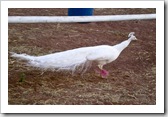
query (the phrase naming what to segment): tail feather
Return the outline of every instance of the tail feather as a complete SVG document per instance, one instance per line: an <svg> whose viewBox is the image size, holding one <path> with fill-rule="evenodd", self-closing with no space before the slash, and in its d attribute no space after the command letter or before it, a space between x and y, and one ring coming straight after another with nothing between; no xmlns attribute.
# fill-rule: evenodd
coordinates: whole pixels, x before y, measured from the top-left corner
<svg viewBox="0 0 168 117"><path fill-rule="evenodd" d="M12 52L10 52L11 56L11 57L18 58L22 60L26 60L30 61L36 59L34 58L36 57L25 54L19 54Z"/></svg>
<svg viewBox="0 0 168 117"><path fill-rule="evenodd" d="M28 66L30 66L42 69L42 70L46 70L48 69L54 71L71 71L72 73L73 74L77 72L79 73L83 73L87 71L91 66L91 64L92 62L87 60L86 58L82 56L78 56L78 58L76 55L76 59L72 58L74 59L69 59L69 55L68 57L66 53L56 53L48 55L40 56L32 56L25 54L19 54L12 52L10 52L11 56L12 57L17 58L23 60L27 60L28 62Z"/></svg>

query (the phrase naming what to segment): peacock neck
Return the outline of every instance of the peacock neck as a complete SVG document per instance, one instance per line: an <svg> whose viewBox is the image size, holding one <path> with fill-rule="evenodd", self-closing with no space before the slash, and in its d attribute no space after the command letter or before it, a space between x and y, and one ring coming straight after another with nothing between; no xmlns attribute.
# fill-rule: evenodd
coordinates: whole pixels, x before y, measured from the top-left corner
<svg viewBox="0 0 168 117"><path fill-rule="evenodd" d="M127 40L126 40L115 46L116 49L121 52L122 51L130 44L131 40L130 38Z"/></svg>

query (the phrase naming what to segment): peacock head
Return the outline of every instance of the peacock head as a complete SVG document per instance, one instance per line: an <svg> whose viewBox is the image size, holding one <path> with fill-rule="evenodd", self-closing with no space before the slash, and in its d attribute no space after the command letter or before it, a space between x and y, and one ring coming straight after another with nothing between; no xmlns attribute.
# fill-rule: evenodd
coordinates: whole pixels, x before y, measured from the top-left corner
<svg viewBox="0 0 168 117"><path fill-rule="evenodd" d="M138 39L134 36L135 32L130 32L128 36L129 38L129 39L133 40L137 40Z"/></svg>

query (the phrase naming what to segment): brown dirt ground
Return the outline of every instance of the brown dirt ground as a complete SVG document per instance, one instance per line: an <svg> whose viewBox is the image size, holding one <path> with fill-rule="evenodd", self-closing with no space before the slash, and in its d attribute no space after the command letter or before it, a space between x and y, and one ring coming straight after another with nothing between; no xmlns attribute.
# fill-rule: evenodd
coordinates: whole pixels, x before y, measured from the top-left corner
<svg viewBox="0 0 168 117"><path fill-rule="evenodd" d="M82 77L79 73L73 76L68 73L47 71L42 74L42 71L34 68L25 66L25 62L14 59L9 56L8 91L8 103L11 105L19 104L18 105L36 104L67 105L71 104L76 105L156 105L156 20L139 20L135 21L105 22L83 24L77 23L59 24L61 23L43 24L9 24L9 37L8 41L9 47L9 52L26 53L32 55L42 55L71 49L79 47L105 44L114 45L122 41L127 39L128 33L134 31L139 41L133 41L121 54L117 60L105 66L105 69L109 70L110 75L107 79L103 79L96 75L94 71L95 65L87 72ZM9 9L9 15L67 15L67 9ZM155 9L95 9L94 14L97 15L123 14L156 13Z"/></svg>

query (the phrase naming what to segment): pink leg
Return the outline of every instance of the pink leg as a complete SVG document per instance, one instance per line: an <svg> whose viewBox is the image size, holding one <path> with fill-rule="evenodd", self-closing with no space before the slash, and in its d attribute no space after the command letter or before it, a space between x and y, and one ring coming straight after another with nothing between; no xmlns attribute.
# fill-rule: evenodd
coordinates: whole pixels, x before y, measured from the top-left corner
<svg viewBox="0 0 168 117"><path fill-rule="evenodd" d="M102 69L100 73L102 77L103 78L107 78L107 77L109 74L109 72L103 69L103 71Z"/></svg>
<svg viewBox="0 0 168 117"><path fill-rule="evenodd" d="M107 78L107 77L109 74L109 72L103 69L104 70L96 69L95 72L101 75L102 78Z"/></svg>

